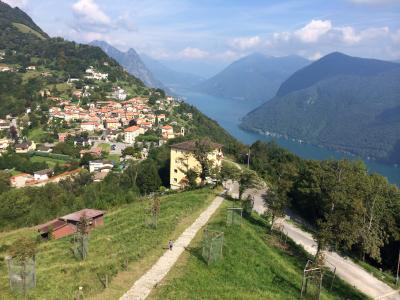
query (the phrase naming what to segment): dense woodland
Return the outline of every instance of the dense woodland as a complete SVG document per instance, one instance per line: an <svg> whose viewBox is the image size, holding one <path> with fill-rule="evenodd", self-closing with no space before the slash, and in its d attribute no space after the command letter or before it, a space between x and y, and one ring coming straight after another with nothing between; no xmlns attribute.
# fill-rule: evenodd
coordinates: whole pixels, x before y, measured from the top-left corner
<svg viewBox="0 0 400 300"><path fill-rule="evenodd" d="M282 202L286 208L293 209L310 224L321 250L330 248L347 253L381 267L395 271L400 243L400 192L398 187L390 183L383 176L376 174L369 174L363 161L336 160L318 161L301 159L273 143L256 142L251 147L251 167L270 183L271 189L277 196L276 202Z"/></svg>

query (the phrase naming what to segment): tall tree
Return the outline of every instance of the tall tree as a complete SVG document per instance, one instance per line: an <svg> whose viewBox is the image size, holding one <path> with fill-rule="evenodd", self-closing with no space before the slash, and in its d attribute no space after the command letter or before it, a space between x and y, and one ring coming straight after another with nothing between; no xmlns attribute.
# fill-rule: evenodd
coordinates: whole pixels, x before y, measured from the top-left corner
<svg viewBox="0 0 400 300"><path fill-rule="evenodd" d="M285 209L287 208L288 204L288 199L285 195L279 194L276 190L272 189L270 189L267 193L263 194L262 197L264 201L264 205L265 205L267 209L267 213L271 220L271 225L270 229L272 233L274 223L276 219L276 218L283 217L285 214Z"/></svg>

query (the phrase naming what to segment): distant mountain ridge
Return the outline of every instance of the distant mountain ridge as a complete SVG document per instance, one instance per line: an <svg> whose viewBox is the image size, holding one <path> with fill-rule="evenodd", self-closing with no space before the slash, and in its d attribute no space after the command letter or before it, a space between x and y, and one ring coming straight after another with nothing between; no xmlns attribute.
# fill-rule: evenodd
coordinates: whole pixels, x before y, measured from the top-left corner
<svg viewBox="0 0 400 300"><path fill-rule="evenodd" d="M282 84L274 98L254 110L244 117L242 124L243 128L260 132L275 133L334 149L351 152L364 157L371 157L391 163L400 163L400 65L389 62L348 56L340 53L332 53L296 72Z"/></svg>
<svg viewBox="0 0 400 300"><path fill-rule="evenodd" d="M180 72L172 69L168 67L162 63L144 54L140 54L143 61L148 68L160 82L164 85L173 90L177 88L189 88L202 81L203 79L202 77L190 73Z"/></svg>
<svg viewBox="0 0 400 300"><path fill-rule="evenodd" d="M90 43L90 45L99 47L108 55L113 58L127 70L131 74L143 81L146 86L156 88L164 88L164 85L160 81L156 79L152 73L143 62L141 58L134 49L130 48L127 52L123 52L104 41L95 40Z"/></svg>
<svg viewBox="0 0 400 300"><path fill-rule="evenodd" d="M194 88L197 90L215 96L234 99L258 102L263 102L268 100L274 96L282 82L299 69L309 64L309 61L299 56L273 57L268 56L258 53L253 53L234 62L219 73L211 78L201 83Z"/></svg>

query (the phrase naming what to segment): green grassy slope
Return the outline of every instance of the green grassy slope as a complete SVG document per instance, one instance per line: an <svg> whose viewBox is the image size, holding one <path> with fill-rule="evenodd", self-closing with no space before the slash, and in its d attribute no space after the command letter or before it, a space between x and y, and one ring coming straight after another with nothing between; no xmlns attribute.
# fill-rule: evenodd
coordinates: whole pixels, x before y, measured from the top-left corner
<svg viewBox="0 0 400 300"><path fill-rule="evenodd" d="M80 262L75 259L70 249L72 246L70 237L42 243L39 246L37 257L37 287L29 293L28 299L72 299L79 286L83 286L85 297L103 293L95 299L115 299L122 295L145 270L162 254L169 239L177 237L200 213L215 196L214 192L206 189L166 196L162 198L161 207L161 213L157 230L144 227L144 210L148 205L148 201L136 202L107 213L105 219L105 226L97 228L90 234L89 255L86 261ZM2 258L6 253L7 247L17 238L22 235L36 235L32 227L0 234L0 299L19 299L24 297L11 294L8 287L8 279L6 265ZM109 275L111 280L111 287L105 291L97 275L106 273ZM129 262L128 270L123 271L122 264L126 258ZM123 282L120 277L121 273L127 273L129 279Z"/></svg>
<svg viewBox="0 0 400 300"><path fill-rule="evenodd" d="M223 250L224 259L212 266L207 266L201 257L201 243L202 233L198 234L191 246L168 276L151 295L150 299L283 299L299 299L303 269L308 257L304 251L292 244L286 249L278 247L278 239L265 234L265 228L262 221L259 217L255 219L243 220L241 227L225 227L225 221L226 215L225 210L227 203L223 206L210 223L209 228L224 231L225 235L225 242ZM343 282L337 279L331 292L324 288L321 299L365 299L366 297L362 295Z"/></svg>
<svg viewBox="0 0 400 300"><path fill-rule="evenodd" d="M30 33L36 36L40 39L42 40L46 39L43 35L27 26L23 24L19 23L12 23L17 29L23 33Z"/></svg>

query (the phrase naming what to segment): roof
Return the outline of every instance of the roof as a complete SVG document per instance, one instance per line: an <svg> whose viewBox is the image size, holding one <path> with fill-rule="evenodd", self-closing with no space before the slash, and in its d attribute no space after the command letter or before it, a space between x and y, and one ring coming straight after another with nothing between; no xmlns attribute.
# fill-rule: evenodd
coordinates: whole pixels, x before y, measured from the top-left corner
<svg viewBox="0 0 400 300"><path fill-rule="evenodd" d="M127 128L123 131L128 132L134 132L140 130L140 128L136 126L132 126Z"/></svg>
<svg viewBox="0 0 400 300"><path fill-rule="evenodd" d="M188 141L176 144L170 146L171 148L176 149L188 151L193 151L197 148L196 145L196 141L195 141L191 140L193 141ZM224 146L222 144L214 143L215 142L210 142L210 146L214 149L221 148ZM205 140L200 141L203 142L205 142Z"/></svg>
<svg viewBox="0 0 400 300"><path fill-rule="evenodd" d="M104 215L105 212L103 211L92 209L82 209L82 210L75 212L59 218L60 220L71 221L79 221L84 214L87 218L95 218Z"/></svg>
<svg viewBox="0 0 400 300"><path fill-rule="evenodd" d="M48 222L44 224L38 226L38 231L41 233L46 233L50 231L50 227L52 230L56 230L68 224L63 220L58 219L54 219L54 220Z"/></svg>
<svg viewBox="0 0 400 300"><path fill-rule="evenodd" d="M113 161L109 160L92 160L94 161L89 161L89 165L90 163L105 164L114 165Z"/></svg>
<svg viewBox="0 0 400 300"><path fill-rule="evenodd" d="M41 175L47 175L53 172L53 170L51 169L43 169L45 170L41 170L34 172L34 174Z"/></svg>
<svg viewBox="0 0 400 300"><path fill-rule="evenodd" d="M173 129L173 127L169 125L164 125L166 126L162 126L162 129Z"/></svg>

